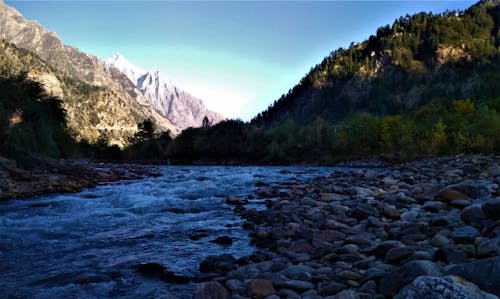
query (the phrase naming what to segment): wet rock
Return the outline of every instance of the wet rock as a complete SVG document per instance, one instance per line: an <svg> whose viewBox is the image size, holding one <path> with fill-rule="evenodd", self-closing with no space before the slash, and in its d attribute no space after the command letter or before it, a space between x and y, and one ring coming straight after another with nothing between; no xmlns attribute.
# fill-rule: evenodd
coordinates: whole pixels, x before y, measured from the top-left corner
<svg viewBox="0 0 500 299"><path fill-rule="evenodd" d="M462 243L473 243L475 239L475 238L479 236L479 231L475 228L471 226L463 226L465 227L460 227L454 230L453 231L450 236L455 242Z"/></svg>
<svg viewBox="0 0 500 299"><path fill-rule="evenodd" d="M360 299L360 297L356 291L352 290L343 290L331 298L334 299Z"/></svg>
<svg viewBox="0 0 500 299"><path fill-rule="evenodd" d="M472 201L467 199L455 199L457 200L452 200L450 203L450 205L461 209L470 206L472 203Z"/></svg>
<svg viewBox="0 0 500 299"><path fill-rule="evenodd" d="M229 245L233 243L233 241L231 237L226 236L222 236L215 239L210 241L210 242L222 245Z"/></svg>
<svg viewBox="0 0 500 299"><path fill-rule="evenodd" d="M166 267L160 264L156 263L145 263L135 266L137 272L145 276L160 277L161 277L166 269Z"/></svg>
<svg viewBox="0 0 500 299"><path fill-rule="evenodd" d="M200 272L207 273L205 272L216 271L222 273L226 273L234 268L235 259L232 255L226 254L215 256L209 256L203 260L200 264L199 268Z"/></svg>
<svg viewBox="0 0 500 299"><path fill-rule="evenodd" d="M218 282L213 281L198 284L193 293L192 299L229 299L230 296L227 290L223 285Z"/></svg>
<svg viewBox="0 0 500 299"><path fill-rule="evenodd" d="M313 283L308 282L300 280L286 280L285 283L285 287L286 287L292 290L302 292L312 289L315 287Z"/></svg>
<svg viewBox="0 0 500 299"><path fill-rule="evenodd" d="M230 205L244 205L248 204L248 200L235 197L229 197L226 199L226 203Z"/></svg>
<svg viewBox="0 0 500 299"><path fill-rule="evenodd" d="M460 215L461 220L467 224L476 226L480 225L483 221L487 219L486 215L483 211L482 205L476 204L464 208L461 212Z"/></svg>
<svg viewBox="0 0 500 299"><path fill-rule="evenodd" d="M345 284L334 282L330 282L328 283L324 283L319 285L318 288L319 294L323 295L324 296L334 295L347 288Z"/></svg>
<svg viewBox="0 0 500 299"><path fill-rule="evenodd" d="M459 276L464 278L475 284L482 290L493 294L500 297L500 285L499 281L500 273L500 257L496 257L490 258L457 265L448 270L445 274L450 274Z"/></svg>
<svg viewBox="0 0 500 299"><path fill-rule="evenodd" d="M243 282L237 279L230 279L226 281L225 285L228 290L232 292L242 293L245 289L245 286Z"/></svg>
<svg viewBox="0 0 500 299"><path fill-rule="evenodd" d="M388 251L385 257L385 262L391 264L396 264L410 256L414 251L414 249L410 247L404 246L406 247L393 248Z"/></svg>
<svg viewBox="0 0 500 299"><path fill-rule="evenodd" d="M479 257L491 257L495 256L500 255L500 237L496 237L496 238L484 240L478 244L477 249L477 253Z"/></svg>
<svg viewBox="0 0 500 299"><path fill-rule="evenodd" d="M263 298L270 295L275 294L276 292L271 281L264 279L249 279L245 284L245 288L247 295L248 295L253 298Z"/></svg>
<svg viewBox="0 0 500 299"><path fill-rule="evenodd" d="M332 230L322 230L313 234L313 241L332 242L342 240L344 239L346 235L344 233Z"/></svg>
<svg viewBox="0 0 500 299"><path fill-rule="evenodd" d="M395 206L391 205L383 205L380 209L380 213L385 216L392 219L399 219L400 217L400 212Z"/></svg>
<svg viewBox="0 0 500 299"><path fill-rule="evenodd" d="M440 193L439 198L444 202L449 203L455 200L462 199L468 199L470 198L466 195L456 190L450 189L449 189Z"/></svg>
<svg viewBox="0 0 500 299"><path fill-rule="evenodd" d="M467 253L460 250L453 246L449 245L438 249L434 254L434 260L437 261L456 264L458 263L462 263L466 259L467 255Z"/></svg>
<svg viewBox="0 0 500 299"><path fill-rule="evenodd" d="M361 198L369 197L373 195L373 193L370 189L361 187L352 187L347 189L347 193L354 197L363 197Z"/></svg>
<svg viewBox="0 0 500 299"><path fill-rule="evenodd" d="M353 208L351 212L351 216L358 220L362 220L367 218L370 216L378 216L378 210L372 206L367 204L358 204Z"/></svg>
<svg viewBox="0 0 500 299"><path fill-rule="evenodd" d="M446 189L451 189L448 191L455 191L460 193L466 196L466 198L462 197L456 198L450 198L449 202L450 201L454 199L467 199L467 197L474 199L478 199L487 196L489 193L486 187L481 183L477 181L470 180L466 180L457 184L451 185L446 187Z"/></svg>
<svg viewBox="0 0 500 299"><path fill-rule="evenodd" d="M413 281L416 277L421 276L439 276L443 273L441 267L437 264L430 261L424 260L420 260L418 261L411 261L403 265L396 268L390 272L384 275L380 282L379 286L379 290L383 295L388 296L394 296L398 292L405 286Z"/></svg>
<svg viewBox="0 0 500 299"><path fill-rule="evenodd" d="M491 199L486 201L482 204L482 208L485 215L489 218L495 220L500 220L500 198L495 198L497 199Z"/></svg>
<svg viewBox="0 0 500 299"><path fill-rule="evenodd" d="M412 284L408 285L395 296L394 299L454 299L458 298L491 299L496 299L497 297L491 294L486 293L482 291L474 284L456 276L448 276L443 278L426 276L420 276L414 280Z"/></svg>

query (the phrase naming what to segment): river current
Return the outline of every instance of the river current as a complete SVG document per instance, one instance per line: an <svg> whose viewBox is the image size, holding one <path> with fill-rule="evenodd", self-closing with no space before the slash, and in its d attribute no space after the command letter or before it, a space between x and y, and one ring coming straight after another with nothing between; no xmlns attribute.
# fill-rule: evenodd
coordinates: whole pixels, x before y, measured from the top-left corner
<svg viewBox="0 0 500 299"><path fill-rule="evenodd" d="M157 168L162 176L132 181L125 181L106 184L74 194L55 195L25 200L14 200L0 203L0 298L175 298L189 298L194 287L193 283L179 285L166 283L158 279L145 277L135 271L135 266L145 263L158 263L175 273L190 276L196 275L200 261L208 256L228 253L238 258L252 253L255 249L250 244L249 232L241 228L243 220L234 214L233 207L224 203L228 196L248 197L254 194L256 182L270 183L303 180L319 176L327 176L335 169L324 167L207 167L166 166ZM210 242L221 236L228 236L234 240L229 246ZM260 209L264 208L263 200L251 200L250 206ZM198 234L201 238L192 238Z"/></svg>

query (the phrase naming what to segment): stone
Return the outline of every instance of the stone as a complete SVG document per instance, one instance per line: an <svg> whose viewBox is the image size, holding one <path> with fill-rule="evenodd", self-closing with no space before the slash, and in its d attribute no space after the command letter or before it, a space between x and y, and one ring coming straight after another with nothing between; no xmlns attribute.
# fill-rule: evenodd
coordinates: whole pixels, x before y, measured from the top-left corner
<svg viewBox="0 0 500 299"><path fill-rule="evenodd" d="M271 281L264 279L249 279L245 284L245 288L247 295L253 298L263 298L270 295L275 294L276 292Z"/></svg>
<svg viewBox="0 0 500 299"><path fill-rule="evenodd" d="M231 237L226 236L222 236L215 239L210 241L210 242L222 245L229 245L233 243L233 241Z"/></svg>
<svg viewBox="0 0 500 299"><path fill-rule="evenodd" d="M464 199L468 199L470 198L466 195L456 190L450 189L446 190L445 190L439 194L439 197L441 201L448 203L452 202L453 200Z"/></svg>
<svg viewBox="0 0 500 299"><path fill-rule="evenodd" d="M348 290L343 290L331 298L333 299L360 299L360 297L357 293L356 291L350 289Z"/></svg>
<svg viewBox="0 0 500 299"><path fill-rule="evenodd" d="M346 287L344 284L336 282L330 282L328 283L324 283L319 285L318 288L319 294L324 295L322 296L334 295L347 288Z"/></svg>
<svg viewBox="0 0 500 299"><path fill-rule="evenodd" d="M405 286L410 283L419 276L441 276L442 272L441 267L437 264L430 261L424 260L418 260L416 261L411 261L405 264L394 269L388 273L384 275L380 281L379 288L379 292L386 296L393 296L401 290Z"/></svg>
<svg viewBox="0 0 500 299"><path fill-rule="evenodd" d="M381 214L389 218L394 219L399 219L400 217L400 212L395 206L391 205L384 205L379 209Z"/></svg>
<svg viewBox="0 0 500 299"><path fill-rule="evenodd" d="M332 230L322 230L313 234L313 243L316 239L316 241L331 242L342 240L344 239L346 235L344 233Z"/></svg>
<svg viewBox="0 0 500 299"><path fill-rule="evenodd" d="M229 299L230 296L227 290L223 285L218 282L213 281L202 283L197 285L192 295L192 299Z"/></svg>
<svg viewBox="0 0 500 299"><path fill-rule="evenodd" d="M338 281L356 280L355 281L361 280L362 276L359 274L353 271L349 270L343 270L341 271L335 275L335 279Z"/></svg>
<svg viewBox="0 0 500 299"><path fill-rule="evenodd" d="M225 286L232 292L240 292L244 290L245 288L245 286L242 281L241 281L237 279L230 279L226 281Z"/></svg>
<svg viewBox="0 0 500 299"><path fill-rule="evenodd" d="M431 240L431 244L438 247L443 247L451 244L451 242L448 238L443 235L439 233L437 233Z"/></svg>
<svg viewBox="0 0 500 299"><path fill-rule="evenodd" d="M235 197L229 197L226 199L226 203L230 205L244 205L248 204L248 200Z"/></svg>
<svg viewBox="0 0 500 299"><path fill-rule="evenodd" d="M221 273L225 273L233 269L236 259L232 256L228 254L223 254L218 256L209 256L200 263L199 270L204 273L212 271L216 271Z"/></svg>
<svg viewBox="0 0 500 299"><path fill-rule="evenodd" d="M435 212L436 212L440 211L444 209L444 205L442 202L436 201L427 201L423 204L423 208L428 211Z"/></svg>
<svg viewBox="0 0 500 299"><path fill-rule="evenodd" d="M443 247L435 251L434 256L434 260L436 261L440 261L448 263L452 263L455 264L463 262L466 258L467 257L467 253L457 249L457 248L451 245Z"/></svg>
<svg viewBox="0 0 500 299"><path fill-rule="evenodd" d="M462 264L457 265L448 270L445 274L449 274L456 275L462 277L475 284L482 290L493 294L500 297L500 285L499 281L500 273L500 256L484 259Z"/></svg>
<svg viewBox="0 0 500 299"><path fill-rule="evenodd" d="M351 216L358 220L362 220L368 218L369 216L373 216L378 217L378 210L372 206L367 204L358 204L353 208L351 212Z"/></svg>
<svg viewBox="0 0 500 299"><path fill-rule="evenodd" d="M391 264L396 264L410 256L414 251L412 247L404 246L406 247L393 248L388 251L385 257L385 262Z"/></svg>
<svg viewBox="0 0 500 299"><path fill-rule="evenodd" d="M305 281L299 280L286 280L285 283L285 287L286 287L295 291L303 292L312 289L314 289L315 285L313 283Z"/></svg>
<svg viewBox="0 0 500 299"><path fill-rule="evenodd" d="M472 201L467 199L455 199L457 200L452 200L450 203L450 205L461 209L470 206L472 203Z"/></svg>
<svg viewBox="0 0 500 299"><path fill-rule="evenodd" d="M477 252L478 256L483 258L486 257L491 257L500 255L500 237L496 237L496 238L485 240L484 240L478 244L477 248Z"/></svg>
<svg viewBox="0 0 500 299"><path fill-rule="evenodd" d="M372 196L373 194L373 193L370 189L362 187L351 187L347 189L347 193L354 197L359 197L363 198Z"/></svg>
<svg viewBox="0 0 500 299"><path fill-rule="evenodd" d="M497 297L491 294L483 292L474 284L456 276L447 276L443 278L427 276L420 276L414 280L411 284L407 286L396 295L393 299L456 299L460 298L469 299L497 299Z"/></svg>
<svg viewBox="0 0 500 299"><path fill-rule="evenodd" d="M489 195L489 193L485 185L484 185L478 181L471 180L467 180L456 184L452 185L446 187L446 189L453 190L462 194L469 198L476 199L482 198ZM462 198L456 198L450 199L450 201L454 199L468 199L466 198L460 197Z"/></svg>
<svg viewBox="0 0 500 299"><path fill-rule="evenodd" d="M494 198L496 199L492 199L485 201L482 205L482 209L485 215L489 218L495 220L500 220L500 198Z"/></svg>
<svg viewBox="0 0 500 299"><path fill-rule="evenodd" d="M500 176L500 164L496 164L492 165L481 173L482 176L489 177L496 177Z"/></svg>
<svg viewBox="0 0 500 299"><path fill-rule="evenodd" d="M475 228L471 226L462 226L464 227L455 228L457 229L453 230L450 236L455 242L460 243L473 243L475 239L475 238L479 236L479 231Z"/></svg>
<svg viewBox="0 0 500 299"><path fill-rule="evenodd" d="M475 226L480 225L483 221L487 219L486 215L483 211L482 205L477 204L473 204L463 209L460 214L460 217L462 221L469 225L473 225Z"/></svg>
<svg viewBox="0 0 500 299"><path fill-rule="evenodd" d="M324 193L320 194L320 200L324 202L341 201L342 201L346 200L350 198L349 196L335 193Z"/></svg>

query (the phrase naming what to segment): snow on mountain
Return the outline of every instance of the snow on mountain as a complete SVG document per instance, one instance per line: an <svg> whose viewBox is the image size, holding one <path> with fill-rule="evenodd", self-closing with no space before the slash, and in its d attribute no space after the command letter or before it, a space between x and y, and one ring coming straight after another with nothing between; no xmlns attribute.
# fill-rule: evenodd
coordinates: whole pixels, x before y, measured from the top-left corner
<svg viewBox="0 0 500 299"><path fill-rule="evenodd" d="M170 120L172 123L181 129L185 129L189 127L201 127L204 116L208 117L209 121L214 124L226 119L221 114L208 110L204 105L203 101L182 90L176 86L167 78L161 74L158 70L150 71L144 71L129 61L119 53L106 60L108 68L114 67L126 75L129 79L144 96L153 110Z"/></svg>
<svg viewBox="0 0 500 299"><path fill-rule="evenodd" d="M116 68L124 74L135 84L140 76L141 76L146 72L133 64L118 52L111 57L105 60L106 66L111 67L111 66Z"/></svg>

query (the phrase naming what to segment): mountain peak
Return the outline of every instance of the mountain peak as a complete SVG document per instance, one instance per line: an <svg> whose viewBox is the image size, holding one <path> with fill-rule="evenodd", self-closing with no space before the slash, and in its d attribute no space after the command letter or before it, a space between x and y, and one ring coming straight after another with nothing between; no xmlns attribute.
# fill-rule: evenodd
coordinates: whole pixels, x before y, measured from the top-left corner
<svg viewBox="0 0 500 299"><path fill-rule="evenodd" d="M113 67L119 70L128 77L131 82L135 85L139 77L143 75L145 71L136 66L123 56L120 52L116 52L113 56L105 60L105 64L109 67Z"/></svg>

